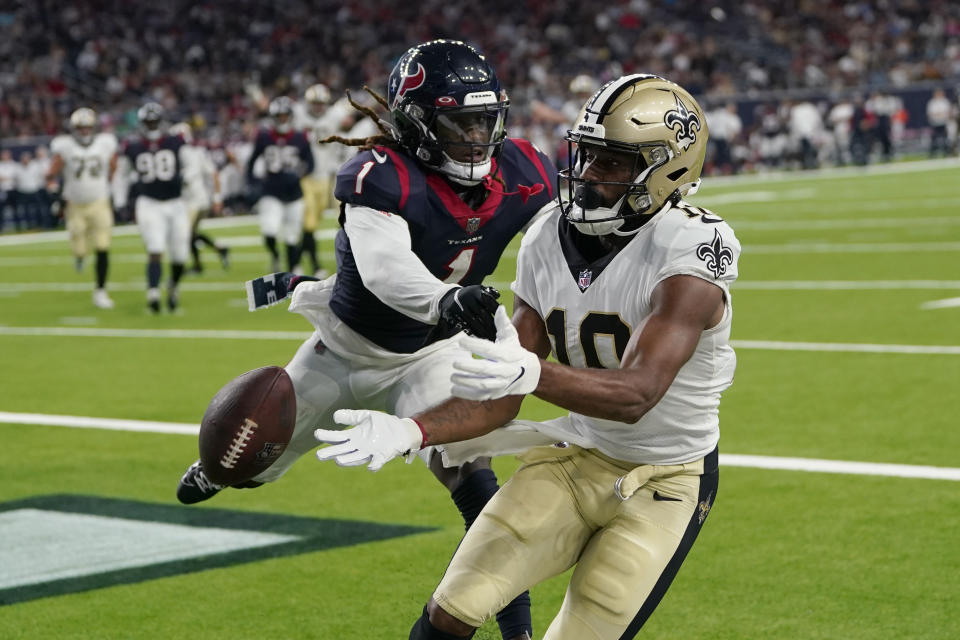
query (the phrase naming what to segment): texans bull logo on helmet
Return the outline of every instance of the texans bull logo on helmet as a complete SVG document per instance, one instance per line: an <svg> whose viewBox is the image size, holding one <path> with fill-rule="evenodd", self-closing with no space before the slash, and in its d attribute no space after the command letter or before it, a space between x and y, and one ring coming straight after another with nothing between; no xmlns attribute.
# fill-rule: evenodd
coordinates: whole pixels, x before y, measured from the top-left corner
<svg viewBox="0 0 960 640"><path fill-rule="evenodd" d="M404 69L404 74L400 81L399 85L396 90L393 106L395 108L399 105L407 92L418 88L424 84L426 77L426 73L422 64L418 63L416 71L412 74L407 73L410 69Z"/></svg>

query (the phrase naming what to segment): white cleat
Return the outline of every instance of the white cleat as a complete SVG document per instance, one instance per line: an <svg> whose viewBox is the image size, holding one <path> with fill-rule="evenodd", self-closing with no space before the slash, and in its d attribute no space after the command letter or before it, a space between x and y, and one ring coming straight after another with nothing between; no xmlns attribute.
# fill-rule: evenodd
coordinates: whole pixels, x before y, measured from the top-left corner
<svg viewBox="0 0 960 640"><path fill-rule="evenodd" d="M106 290L102 288L94 289L92 298L94 306L101 309L113 309L115 305L113 300L109 296Z"/></svg>

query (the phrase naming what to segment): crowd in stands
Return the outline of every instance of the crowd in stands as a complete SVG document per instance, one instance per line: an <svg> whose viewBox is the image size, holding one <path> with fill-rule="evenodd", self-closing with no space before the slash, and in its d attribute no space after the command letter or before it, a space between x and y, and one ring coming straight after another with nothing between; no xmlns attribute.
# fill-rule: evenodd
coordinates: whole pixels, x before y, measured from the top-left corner
<svg viewBox="0 0 960 640"><path fill-rule="evenodd" d="M294 0L219 0L146 3L117 0L73 0L61 3L22 3L0 14L0 141L18 151L61 132L69 112L81 105L97 109L102 126L122 136L136 126L136 109L147 100L159 101L169 113L190 121L201 137L221 141L242 138L259 115L256 94L301 96L307 85L323 81L336 95L368 85L380 92L396 57L412 43L438 37L458 38L476 44L491 59L511 97L510 131L532 139L562 161L566 148L560 138L585 98L605 80L633 71L661 74L690 89L709 108L713 141L708 171L723 172L787 166L803 167L891 158L908 128L938 153L955 152L960 78L960 3L940 0L795 0L791 2L667 0L620 0L603 4L568 0L462 2L446 0L400 3L389 0L320 1ZM922 86L922 94L905 105L898 90ZM10 178L0 178L5 192Z"/></svg>

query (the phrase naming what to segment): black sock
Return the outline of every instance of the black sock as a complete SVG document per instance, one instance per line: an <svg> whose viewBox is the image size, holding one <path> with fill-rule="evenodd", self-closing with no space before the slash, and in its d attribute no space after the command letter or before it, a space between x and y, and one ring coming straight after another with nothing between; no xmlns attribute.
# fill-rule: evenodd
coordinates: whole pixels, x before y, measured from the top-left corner
<svg viewBox="0 0 960 640"><path fill-rule="evenodd" d="M147 265L147 280L148 288L157 288L159 285L162 273L162 266L160 262L149 261Z"/></svg>
<svg viewBox="0 0 960 640"><path fill-rule="evenodd" d="M97 288L101 289L105 286L108 270L109 263L108 252L106 251L96 250L96 284Z"/></svg>
<svg viewBox="0 0 960 640"><path fill-rule="evenodd" d="M208 247L213 249L217 249L215 242L207 235L203 233L195 233L194 238L195 242L201 242Z"/></svg>
<svg viewBox="0 0 960 640"><path fill-rule="evenodd" d="M184 263L171 263L171 282L173 287L177 286L184 272L185 268Z"/></svg>
<svg viewBox="0 0 960 640"><path fill-rule="evenodd" d="M430 623L426 605L421 616L412 627L409 635L408 640L467 640L473 637L476 631L476 629L467 636L458 636L437 629Z"/></svg>
<svg viewBox="0 0 960 640"><path fill-rule="evenodd" d="M190 249L193 260L194 269L199 270L202 268L199 257L198 236L195 234L191 236Z"/></svg>
<svg viewBox="0 0 960 640"><path fill-rule="evenodd" d="M485 505L498 489L497 479L492 469L479 469L466 478L450 495L461 513L465 523L465 530L469 529Z"/></svg>
<svg viewBox="0 0 960 640"><path fill-rule="evenodd" d="M525 591L515 598L496 614L497 623L500 629L502 638L506 640L519 636L525 632L532 637L531 601L529 591Z"/></svg>
<svg viewBox="0 0 960 640"><path fill-rule="evenodd" d="M294 244L286 244L286 251L288 263L288 271L293 272L298 265L300 260L300 249L298 245Z"/></svg>
<svg viewBox="0 0 960 640"><path fill-rule="evenodd" d="M464 518L465 528L469 529L487 502L491 499L498 489L497 479L492 469L480 469L469 476L452 492L451 496ZM532 623L529 592L525 591L505 606L496 616L502 637L506 639L518 636L525 631L532 636Z"/></svg>
<svg viewBox="0 0 960 640"><path fill-rule="evenodd" d="M264 236L265 245L274 260L278 260L279 258L277 247L276 237L272 236Z"/></svg>
<svg viewBox="0 0 960 640"><path fill-rule="evenodd" d="M310 259L314 272L320 269L320 265L316 250L316 241L312 231L305 231L302 242L302 252Z"/></svg>

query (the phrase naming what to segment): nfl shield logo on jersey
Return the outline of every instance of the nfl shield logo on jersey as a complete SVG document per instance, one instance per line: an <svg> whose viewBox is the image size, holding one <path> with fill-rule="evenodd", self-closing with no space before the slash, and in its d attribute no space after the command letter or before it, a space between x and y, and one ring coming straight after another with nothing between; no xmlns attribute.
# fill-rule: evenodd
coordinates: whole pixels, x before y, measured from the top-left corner
<svg viewBox="0 0 960 640"><path fill-rule="evenodd" d="M471 217L467 219L465 230L467 234L472 235L476 233L479 228L481 217Z"/></svg>
<svg viewBox="0 0 960 640"><path fill-rule="evenodd" d="M578 278L578 285L581 290L584 290L589 287L592 281L592 270L586 269L579 273Z"/></svg>

